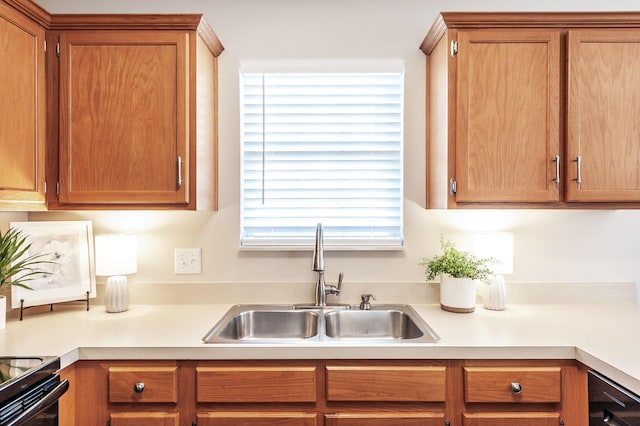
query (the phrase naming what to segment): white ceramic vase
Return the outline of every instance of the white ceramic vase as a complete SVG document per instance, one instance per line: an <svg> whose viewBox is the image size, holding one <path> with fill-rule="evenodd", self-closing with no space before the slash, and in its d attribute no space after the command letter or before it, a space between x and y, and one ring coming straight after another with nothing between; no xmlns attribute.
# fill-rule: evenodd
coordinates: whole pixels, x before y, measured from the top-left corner
<svg viewBox="0 0 640 426"><path fill-rule="evenodd" d="M6 307L7 300L6 296L0 295L0 329L4 329L6 326L6 316L7 312Z"/></svg>
<svg viewBox="0 0 640 426"><path fill-rule="evenodd" d="M118 313L128 310L129 300L129 294L126 276L112 276L107 279L106 287L105 304L106 311L110 313Z"/></svg>
<svg viewBox="0 0 640 426"><path fill-rule="evenodd" d="M441 308L446 311L460 313L467 313L474 312L476 303L476 285L474 280L469 278L456 278L446 275L440 276L440 300Z"/></svg>
<svg viewBox="0 0 640 426"><path fill-rule="evenodd" d="M491 310L504 310L506 305L506 291L504 277L501 275L496 275L491 277L488 283L483 283L483 303L485 308Z"/></svg>

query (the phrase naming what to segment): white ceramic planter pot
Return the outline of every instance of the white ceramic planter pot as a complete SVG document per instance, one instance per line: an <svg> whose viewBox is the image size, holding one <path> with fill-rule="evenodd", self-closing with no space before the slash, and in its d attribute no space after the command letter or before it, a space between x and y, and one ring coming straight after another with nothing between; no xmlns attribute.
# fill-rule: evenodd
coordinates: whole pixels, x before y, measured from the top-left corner
<svg viewBox="0 0 640 426"><path fill-rule="evenodd" d="M476 286L475 281L469 278L455 278L448 276L440 276L440 302L442 310L459 313L467 313L474 312L476 303Z"/></svg>
<svg viewBox="0 0 640 426"><path fill-rule="evenodd" d="M7 314L6 307L6 303L7 301L6 296L0 295L0 329L4 329L6 326L6 312Z"/></svg>

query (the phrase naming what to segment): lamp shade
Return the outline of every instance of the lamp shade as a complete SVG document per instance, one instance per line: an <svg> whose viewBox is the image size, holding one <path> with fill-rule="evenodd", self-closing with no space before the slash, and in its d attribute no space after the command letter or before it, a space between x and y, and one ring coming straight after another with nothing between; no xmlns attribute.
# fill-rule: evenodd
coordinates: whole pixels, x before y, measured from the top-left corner
<svg viewBox="0 0 640 426"><path fill-rule="evenodd" d="M479 257L483 258L490 257L496 258L499 263L491 266L495 274L513 274L514 270L513 263L513 234L509 233L483 233L473 235L474 245L474 254Z"/></svg>
<svg viewBox="0 0 640 426"><path fill-rule="evenodd" d="M137 245L136 236L131 234L107 234L103 235L96 235L95 240L96 270L96 275L103 276L112 276L133 274L137 272Z"/></svg>

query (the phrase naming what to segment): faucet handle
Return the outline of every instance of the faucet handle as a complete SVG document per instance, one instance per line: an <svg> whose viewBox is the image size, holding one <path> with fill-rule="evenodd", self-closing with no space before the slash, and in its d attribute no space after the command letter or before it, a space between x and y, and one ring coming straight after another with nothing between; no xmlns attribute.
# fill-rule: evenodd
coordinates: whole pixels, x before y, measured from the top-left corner
<svg viewBox="0 0 640 426"><path fill-rule="evenodd" d="M343 282L344 273L340 272L337 285L325 285L325 293L328 294L339 295L341 291L342 282Z"/></svg>
<svg viewBox="0 0 640 426"><path fill-rule="evenodd" d="M341 292L342 282L343 284L344 273L340 271L339 275L336 290L336 294L338 294Z"/></svg>

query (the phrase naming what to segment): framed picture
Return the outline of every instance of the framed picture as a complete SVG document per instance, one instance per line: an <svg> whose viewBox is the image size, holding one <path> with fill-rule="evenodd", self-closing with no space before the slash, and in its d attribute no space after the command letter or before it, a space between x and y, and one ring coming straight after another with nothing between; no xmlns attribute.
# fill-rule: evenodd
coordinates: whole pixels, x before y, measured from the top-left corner
<svg viewBox="0 0 640 426"><path fill-rule="evenodd" d="M11 222L10 227L22 230L31 246L26 256L45 254L44 259L51 260L51 264L42 265L42 269L50 273L34 279L25 283L33 290L12 286L12 308L26 307L77 300L86 300L88 291L90 299L96 297L96 285L92 225L91 221L48 221L46 222Z"/></svg>

